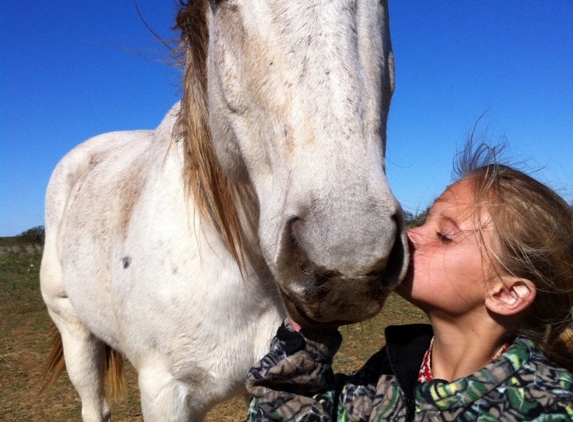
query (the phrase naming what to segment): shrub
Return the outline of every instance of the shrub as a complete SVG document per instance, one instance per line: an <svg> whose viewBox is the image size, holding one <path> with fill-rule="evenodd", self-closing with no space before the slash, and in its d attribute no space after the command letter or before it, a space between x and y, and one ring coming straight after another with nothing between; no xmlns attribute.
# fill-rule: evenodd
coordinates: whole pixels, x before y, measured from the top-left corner
<svg viewBox="0 0 573 422"><path fill-rule="evenodd" d="M21 233L20 236L21 240L26 243L39 244L43 244L45 237L45 230L43 225L40 225L27 230Z"/></svg>

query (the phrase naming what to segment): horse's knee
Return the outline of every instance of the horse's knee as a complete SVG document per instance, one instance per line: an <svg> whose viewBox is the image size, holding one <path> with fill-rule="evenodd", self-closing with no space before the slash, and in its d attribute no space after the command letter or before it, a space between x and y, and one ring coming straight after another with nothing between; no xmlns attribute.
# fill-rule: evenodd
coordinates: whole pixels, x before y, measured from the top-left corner
<svg viewBox="0 0 573 422"><path fill-rule="evenodd" d="M141 396L141 403L144 420L158 421L167 420L177 422L195 421L199 422L203 420L206 414L205 407L193 402L196 396L188 384L176 379L166 370L161 370L156 367L155 368L139 369L139 385Z"/></svg>

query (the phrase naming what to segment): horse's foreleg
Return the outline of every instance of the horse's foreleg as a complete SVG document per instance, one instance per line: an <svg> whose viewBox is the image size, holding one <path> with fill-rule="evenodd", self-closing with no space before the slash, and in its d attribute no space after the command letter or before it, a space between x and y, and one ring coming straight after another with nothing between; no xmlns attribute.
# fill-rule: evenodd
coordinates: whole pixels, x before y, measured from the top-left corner
<svg viewBox="0 0 573 422"><path fill-rule="evenodd" d="M193 409L190 389L189 385L175 379L168 371L160 369L163 365L155 364L139 369L139 387L141 395L141 403L144 421L197 422L202 422L207 412L203 408Z"/></svg>
<svg viewBox="0 0 573 422"><path fill-rule="evenodd" d="M106 355L104 343L96 338L79 320L71 322L69 318L62 319L62 315L49 311L60 332L62 339L66 368L71 381L80 396L82 405L82 422L105 422L111 420L111 411L105 396L104 381L105 361Z"/></svg>

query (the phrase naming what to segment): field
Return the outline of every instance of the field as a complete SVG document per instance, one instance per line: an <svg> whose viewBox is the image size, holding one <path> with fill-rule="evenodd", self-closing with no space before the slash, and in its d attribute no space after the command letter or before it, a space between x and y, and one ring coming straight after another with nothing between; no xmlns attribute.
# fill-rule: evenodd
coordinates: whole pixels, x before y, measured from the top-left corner
<svg viewBox="0 0 573 422"><path fill-rule="evenodd" d="M9 252L0 254L0 359L0 386L2 393L0 408L0 421L23 422L80 421L80 404L78 396L66 376L61 377L53 389L45 395L39 395L40 377L52 337L52 327L40 294L38 276L41 256L37 253ZM343 328L344 342L342 349L335 358L335 370L342 372L351 372L359 368L364 361L384 344L383 330L386 325L427 321L422 313L397 296L392 294L382 314L367 322ZM113 421L142 421L137 390L136 375L132 368L127 368L128 394L126 399L112 405ZM207 422L242 421L246 414L246 405L244 399L238 398L218 406L210 412Z"/></svg>

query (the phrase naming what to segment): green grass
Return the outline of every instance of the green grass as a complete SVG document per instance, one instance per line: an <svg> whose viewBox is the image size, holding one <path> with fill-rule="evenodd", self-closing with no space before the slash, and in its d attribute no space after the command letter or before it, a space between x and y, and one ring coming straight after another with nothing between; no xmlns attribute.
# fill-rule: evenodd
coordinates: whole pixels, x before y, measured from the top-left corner
<svg viewBox="0 0 573 422"><path fill-rule="evenodd" d="M40 297L36 294L39 290L38 273L40 265L40 256L36 254L17 254L10 252L5 255L0 257L0 303L2 303L2 314L6 311L25 312L43 305Z"/></svg>

